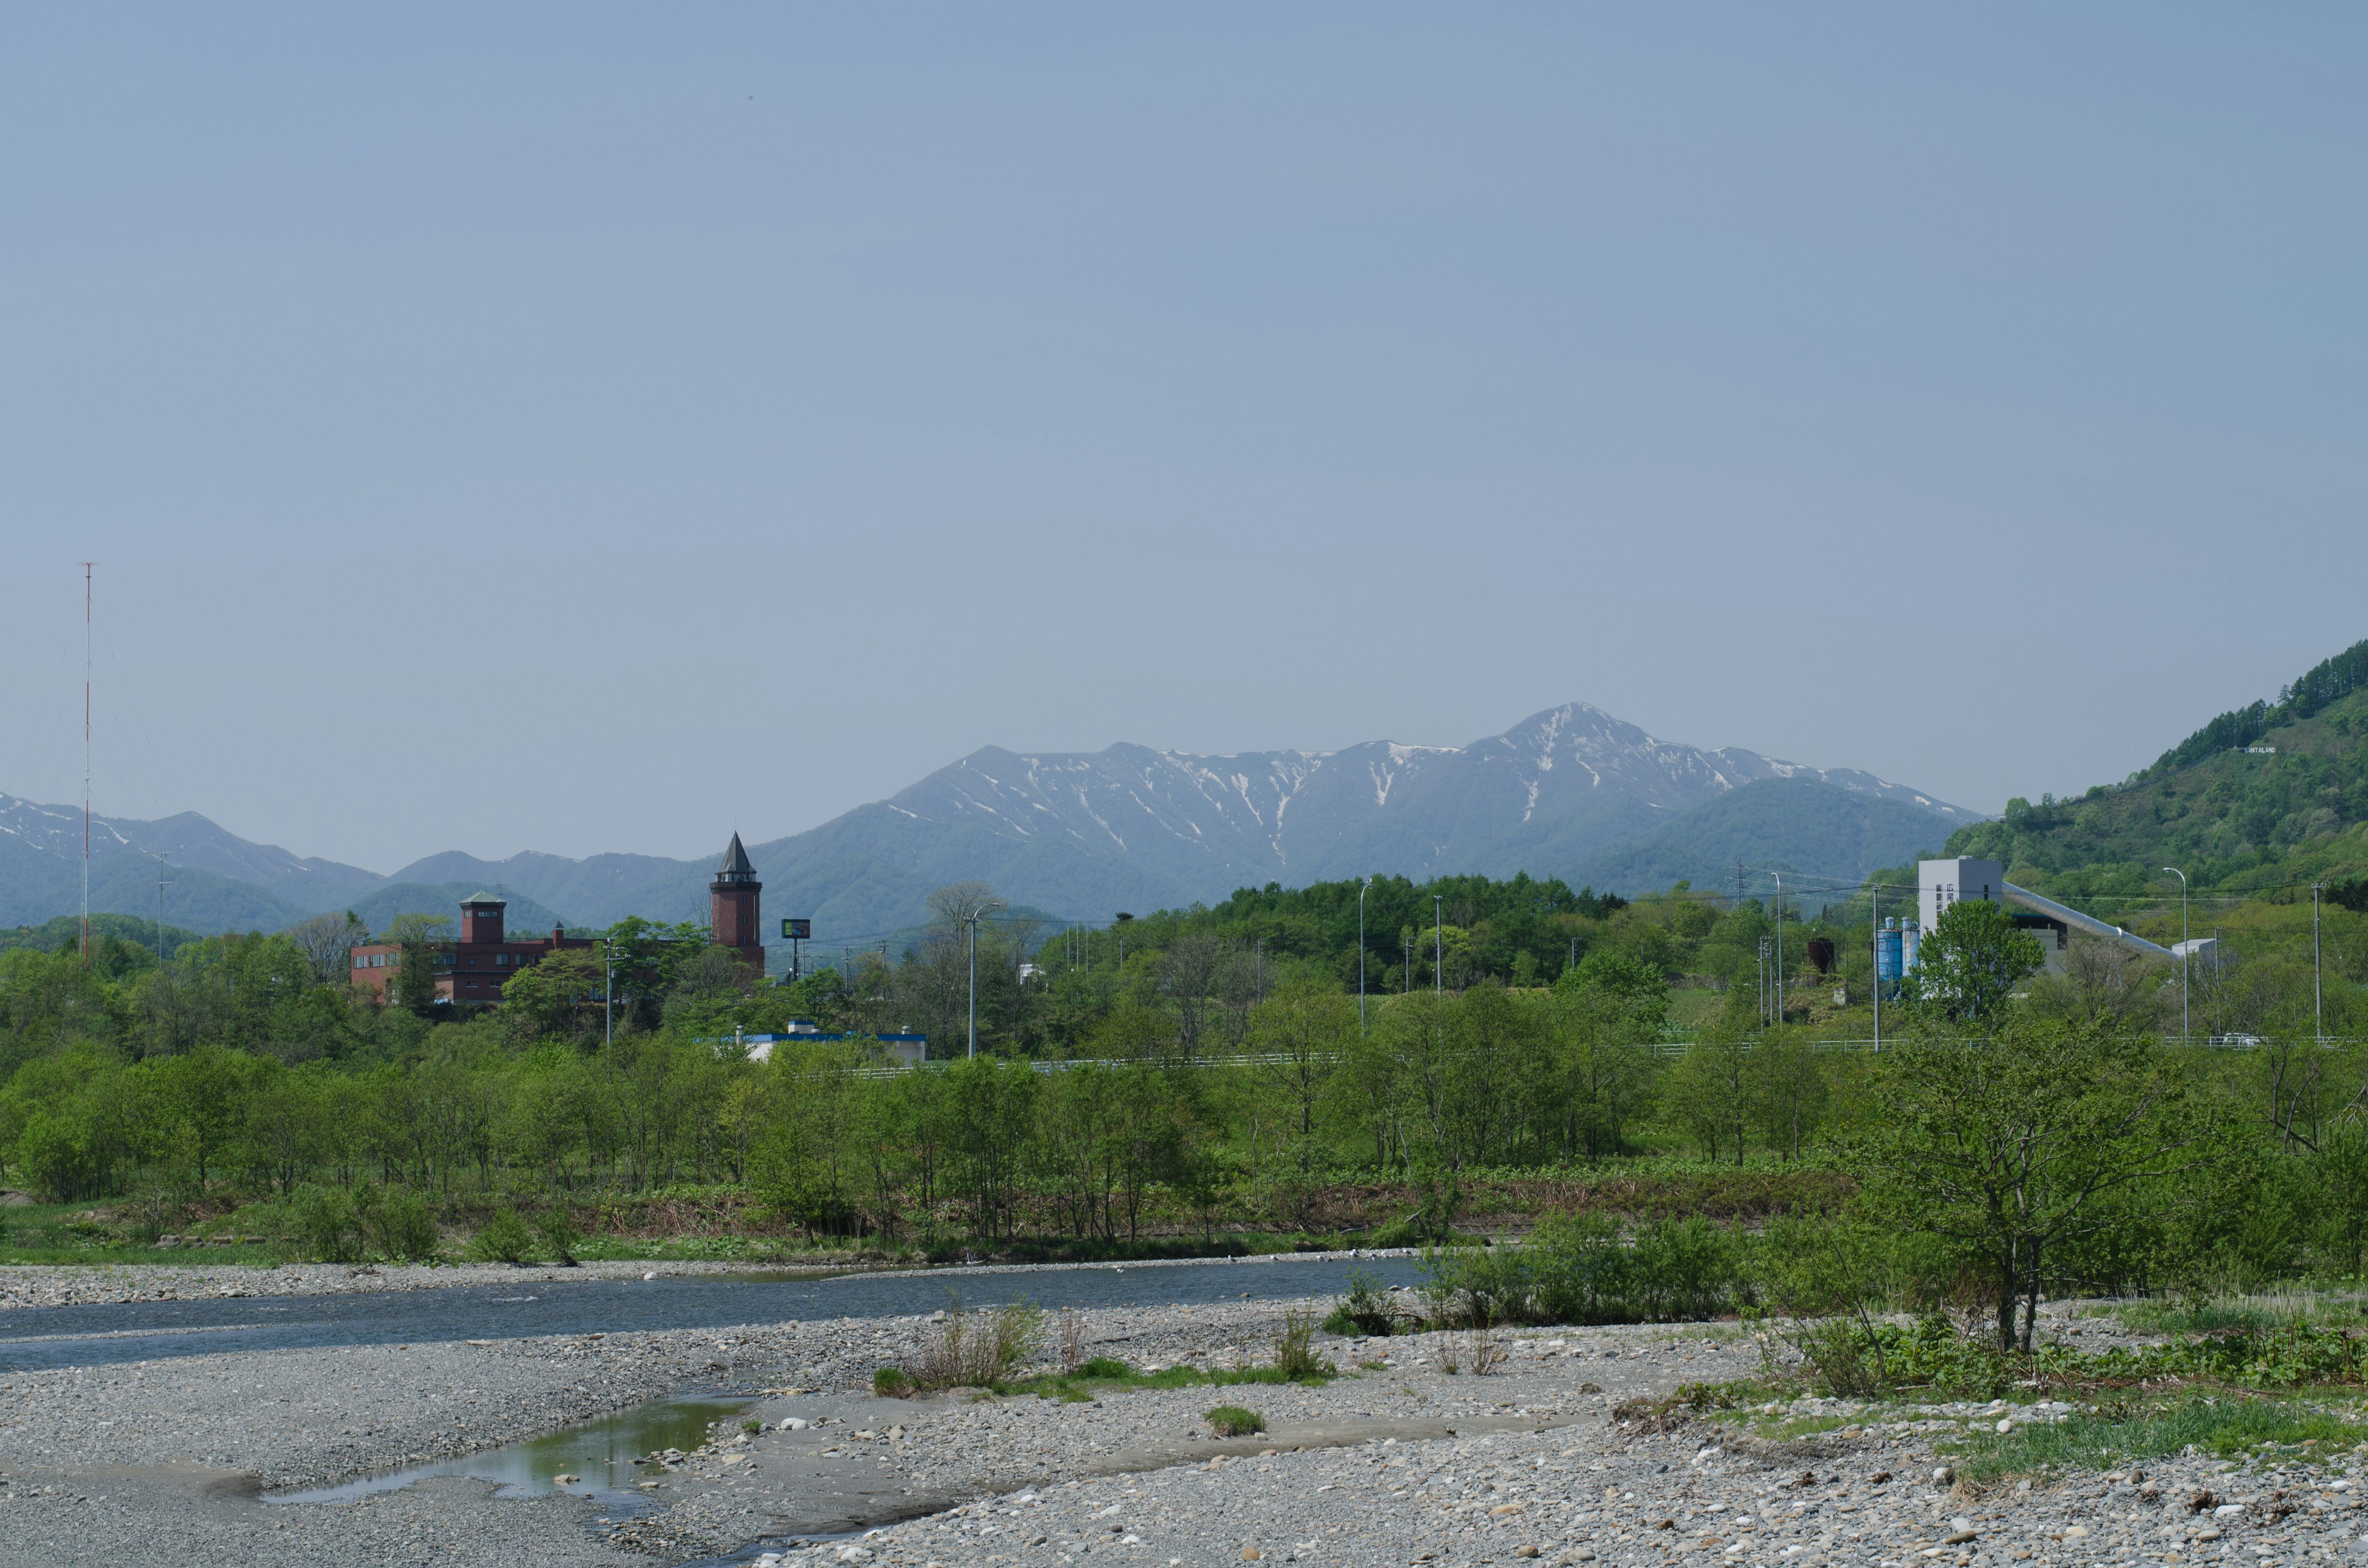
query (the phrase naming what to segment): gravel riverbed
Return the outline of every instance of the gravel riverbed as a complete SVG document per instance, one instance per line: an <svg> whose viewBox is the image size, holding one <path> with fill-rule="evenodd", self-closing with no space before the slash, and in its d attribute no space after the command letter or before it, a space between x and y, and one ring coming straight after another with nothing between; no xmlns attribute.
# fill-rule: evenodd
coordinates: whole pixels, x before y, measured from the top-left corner
<svg viewBox="0 0 2368 1568"><path fill-rule="evenodd" d="M260 1297L358 1293L440 1289L473 1285L513 1285L530 1280L619 1279L699 1275L734 1275L776 1268L826 1269L848 1267L848 1262L819 1258L786 1265L711 1262L593 1261L572 1267L517 1267L503 1264L370 1265L287 1264L266 1267L228 1264L132 1264L84 1267L0 1266L0 1310L203 1299L224 1296Z"/></svg>
<svg viewBox="0 0 2368 1568"><path fill-rule="evenodd" d="M1270 1385L1111 1392L1089 1403L948 1395L892 1402L869 1395L872 1368L913 1352L932 1325L913 1317L424 1345L278 1349L12 1374L0 1381L0 1565L398 1563L541 1565L713 1561L792 1564L976 1564L1327 1562L1861 1563L1903 1568L2294 1560L2362 1553L2350 1467L2229 1471L2196 1459L1975 1500L1934 1478L1933 1438L1997 1413L1952 1406L1773 1451L1710 1423L1650 1433L1611 1419L1618 1401L1756 1370L1757 1343L1718 1326L1537 1332L1510 1338L1505 1364L1474 1378L1465 1335L1319 1341L1348 1375L1321 1389ZM646 1469L634 1508L563 1494L504 1499L486 1483L447 1476L335 1505L273 1503L271 1492L349 1480L523 1438L668 1393L704 1389L746 1390L761 1434L719 1428L712 1444ZM1084 1313L1087 1350L1144 1365L1231 1366L1264 1358L1289 1302L1234 1301ZM1250 1438L1215 1439L1204 1414L1221 1402L1258 1409L1269 1430Z"/></svg>

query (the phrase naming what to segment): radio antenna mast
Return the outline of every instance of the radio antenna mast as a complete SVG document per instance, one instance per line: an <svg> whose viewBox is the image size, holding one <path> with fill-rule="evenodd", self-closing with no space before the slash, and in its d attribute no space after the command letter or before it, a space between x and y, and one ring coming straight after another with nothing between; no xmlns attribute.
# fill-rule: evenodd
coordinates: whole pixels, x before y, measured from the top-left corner
<svg viewBox="0 0 2368 1568"><path fill-rule="evenodd" d="M81 966L87 971L90 960L89 882L91 802L91 720L92 574L95 562L85 562L85 818L83 840L82 900L80 932Z"/></svg>

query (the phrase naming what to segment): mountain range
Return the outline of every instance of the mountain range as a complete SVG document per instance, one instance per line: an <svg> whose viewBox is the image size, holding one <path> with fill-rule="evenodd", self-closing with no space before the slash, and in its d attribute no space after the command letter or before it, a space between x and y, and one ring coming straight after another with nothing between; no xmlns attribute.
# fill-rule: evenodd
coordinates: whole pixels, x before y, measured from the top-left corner
<svg viewBox="0 0 2368 1568"><path fill-rule="evenodd" d="M1934 846L1980 815L1862 771L1810 767L1734 748L1708 750L1660 739L1584 703L1540 712L1502 733L1455 748L1376 741L1334 752L1279 751L1210 757L1121 744L1093 754L1024 754L985 747L899 791L799 835L750 846L769 915L808 915L823 945L870 940L920 922L927 892L951 881L986 881L1013 902L1085 920L1221 899L1235 888L1365 875L1529 871L1608 891L1638 892L1682 878L1724 884L1736 862L1849 882ZM353 907L376 925L406 908L447 913L465 893L490 887L513 900L510 926L601 925L632 913L666 921L703 916L711 862L620 853L573 858L530 852L491 862L454 851L429 857L387 876L243 840L194 812L152 822L93 819L92 907L142 916L154 913L161 874L166 922L197 929L276 928L316 911ZM0 924L36 923L79 907L82 812L0 795Z"/></svg>

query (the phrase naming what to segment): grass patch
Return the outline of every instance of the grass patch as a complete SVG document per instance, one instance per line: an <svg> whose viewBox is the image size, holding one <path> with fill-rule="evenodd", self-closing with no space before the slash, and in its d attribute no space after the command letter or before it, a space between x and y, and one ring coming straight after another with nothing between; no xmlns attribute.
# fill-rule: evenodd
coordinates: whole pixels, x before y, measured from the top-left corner
<svg viewBox="0 0 2368 1568"><path fill-rule="evenodd" d="M2085 1312L2082 1316L2112 1316L2135 1332L2154 1334L2203 1334L2233 1331L2268 1332L2296 1325L2330 1326L2368 1324L2368 1301L2359 1294L2294 1290L2213 1297L2200 1300L2153 1299L2116 1303Z"/></svg>
<svg viewBox="0 0 2368 1568"><path fill-rule="evenodd" d="M1208 1370L1184 1366L1170 1367L1153 1373L1140 1371L1112 1358L1096 1358L1069 1373L1045 1373L998 1388L997 1392L1033 1392L1040 1397L1075 1402L1093 1399L1106 1392L1257 1385L1322 1386L1340 1374L1327 1362L1294 1376L1275 1366Z"/></svg>
<svg viewBox="0 0 2368 1568"><path fill-rule="evenodd" d="M2018 1476L2058 1474L2077 1470L2102 1471L2133 1461L2180 1455L2192 1448L2199 1453L2234 1459L2270 1447L2323 1449L2348 1449L2368 1437L2356 1408L2338 1411L2289 1399L2214 1395L2166 1401L2117 1403L2055 1423L2018 1426L2009 1433L1979 1435L1938 1446L1952 1456L1962 1479L1976 1486Z"/></svg>
<svg viewBox="0 0 2368 1568"><path fill-rule="evenodd" d="M1259 1413L1243 1407L1225 1405L1210 1410L1206 1417L1216 1436L1223 1438L1232 1438L1250 1436L1267 1430L1267 1423Z"/></svg>
<svg viewBox="0 0 2368 1568"><path fill-rule="evenodd" d="M1754 1409L1715 1413L1711 1418L1741 1424L1754 1436L1771 1441L1781 1442L1840 1430L1862 1425L1863 1416L1833 1415L1798 1415L1788 1414L1768 1415Z"/></svg>

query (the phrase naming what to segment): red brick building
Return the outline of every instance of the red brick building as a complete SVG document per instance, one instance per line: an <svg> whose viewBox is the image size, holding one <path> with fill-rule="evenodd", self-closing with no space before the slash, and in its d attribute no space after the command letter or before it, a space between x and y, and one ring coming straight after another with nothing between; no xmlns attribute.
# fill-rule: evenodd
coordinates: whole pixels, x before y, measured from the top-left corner
<svg viewBox="0 0 2368 1568"><path fill-rule="evenodd" d="M487 1005L501 1001L501 987L509 976L558 950L592 949L598 945L594 938L568 937L557 927L549 936L525 939L508 938L504 928L506 901L482 892L461 903L460 942L433 951L438 1001ZM390 996L400 971L403 949L394 944L373 943L352 949L352 983Z"/></svg>
<svg viewBox="0 0 2368 1568"><path fill-rule="evenodd" d="M460 941L433 951L438 1001L484 1006L500 1003L503 983L513 974L559 950L596 949L599 944L596 938L566 936L563 928L554 928L548 937L509 939L504 929L506 901L482 892L461 903ZM761 941L760 902L761 885L736 833L710 886L712 941L734 950L760 980L764 972L765 950ZM354 947L350 959L352 984L391 996L400 971L403 949L396 944L373 943Z"/></svg>

